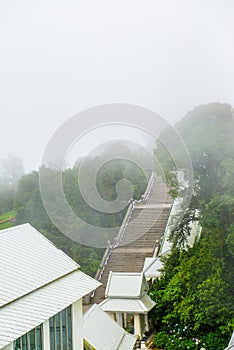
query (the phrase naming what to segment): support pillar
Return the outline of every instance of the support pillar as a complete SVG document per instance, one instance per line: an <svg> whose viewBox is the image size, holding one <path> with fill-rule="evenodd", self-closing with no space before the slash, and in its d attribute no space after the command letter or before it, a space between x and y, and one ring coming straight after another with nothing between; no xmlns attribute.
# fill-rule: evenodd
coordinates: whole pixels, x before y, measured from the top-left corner
<svg viewBox="0 0 234 350"><path fill-rule="evenodd" d="M116 315L117 319L117 323L122 327L123 327L123 323L122 314L121 312L117 312Z"/></svg>
<svg viewBox="0 0 234 350"><path fill-rule="evenodd" d="M148 314L145 314L144 317L145 324L145 328L144 331L147 332L149 331L149 327Z"/></svg>
<svg viewBox="0 0 234 350"><path fill-rule="evenodd" d="M49 350L50 350L50 329L49 320L46 320L43 324L43 339L44 349Z"/></svg>
<svg viewBox="0 0 234 350"><path fill-rule="evenodd" d="M83 350L83 341L82 322L82 298L72 304L72 332L73 346L73 350Z"/></svg>
<svg viewBox="0 0 234 350"><path fill-rule="evenodd" d="M140 315L138 314L134 314L134 333L135 335L139 335L140 337L141 339L142 337L141 324L140 319Z"/></svg>

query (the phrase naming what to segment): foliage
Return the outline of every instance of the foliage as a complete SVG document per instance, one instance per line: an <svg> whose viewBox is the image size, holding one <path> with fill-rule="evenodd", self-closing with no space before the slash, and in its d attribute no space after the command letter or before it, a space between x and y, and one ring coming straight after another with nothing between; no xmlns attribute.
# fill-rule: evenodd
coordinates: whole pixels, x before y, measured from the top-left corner
<svg viewBox="0 0 234 350"><path fill-rule="evenodd" d="M226 345L225 339L220 337L220 334L214 333L212 332L206 335L198 337L190 337L186 335L186 326L182 329L178 328L178 324L177 326L173 327L168 331L164 331L158 332L154 339L154 343L157 349L176 350L174 349L188 350L186 349L195 350L199 350L203 348L211 350L224 349Z"/></svg>
<svg viewBox="0 0 234 350"><path fill-rule="evenodd" d="M16 212L14 211L9 211L11 212L7 212L1 215L0 216L0 230L3 229L9 228L13 226L15 219Z"/></svg>
<svg viewBox="0 0 234 350"><path fill-rule="evenodd" d="M192 342L193 338L201 341L207 349L225 348L233 330L234 310L234 278L233 274L234 258L234 164L234 123L231 105L214 103L196 108L185 116L176 126L185 142L191 157L195 178L193 185L193 196L189 207L185 209L184 218L171 234L172 250L169 256L164 259L165 264L160 280L156 280L151 289L150 294L157 304L152 316L158 330L160 331L155 339L155 343L168 349L182 348L198 349L197 345ZM163 147L157 145L156 154L162 161L163 168L168 174L168 184L175 183L175 169L170 156ZM200 241L196 242L191 249L186 246L187 239L190 234L189 222L197 219L202 227L202 235ZM178 337L168 332L168 325L173 328L184 329L186 326L186 334L177 345ZM172 131L168 129L162 135L168 140L172 138L171 143L175 142ZM174 147L179 158L181 150L174 143ZM224 334L226 338L224 344L222 341ZM179 334L179 338L183 335Z"/></svg>
<svg viewBox="0 0 234 350"><path fill-rule="evenodd" d="M29 222L55 244L59 248L80 264L82 270L92 276L98 270L104 249L88 247L81 245L65 236L57 229L48 216L43 205L39 185L39 171L34 171L29 174L22 176L18 182L17 191L12 200L10 193L8 197L9 203L9 207L5 202L2 212L15 208L17 212L15 223L17 225ZM68 202L75 213L83 220L96 227L119 227L125 214L125 210L111 214L99 212L87 204L83 198L80 189L77 176L79 172L80 163L78 162L74 167L65 169L62 175L64 192ZM116 185L120 180L124 178L130 181L133 187L134 193L134 198L139 199L145 189L147 183L147 179L143 171L132 163L125 160L118 159L107 163L100 169L97 175L97 188L101 197L108 201L112 201L117 197ZM44 166L41 170L45 175L48 188L48 195L56 201L56 193L54 190L54 185L58 179L58 171ZM104 156L101 155L93 158L86 159L87 167L87 171L92 174L96 165L102 163ZM91 191L91 186L87 176L83 179L86 181L85 185ZM106 241L113 238L106 235ZM54 206L59 208L59 203ZM1 198L0 200L0 211L1 209ZM73 223L71 222L71 228L73 228Z"/></svg>

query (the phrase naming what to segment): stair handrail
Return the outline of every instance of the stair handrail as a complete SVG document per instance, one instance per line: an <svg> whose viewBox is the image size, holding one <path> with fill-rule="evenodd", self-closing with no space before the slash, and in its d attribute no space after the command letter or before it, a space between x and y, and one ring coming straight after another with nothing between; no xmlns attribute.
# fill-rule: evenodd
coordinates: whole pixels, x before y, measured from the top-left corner
<svg viewBox="0 0 234 350"><path fill-rule="evenodd" d="M117 248L119 246L123 239L126 229L131 218L135 207L136 202L137 203L145 202L147 201L153 186L155 178L155 174L156 173L152 172L145 191L140 200L131 200L127 211L125 215L124 219L120 228L118 234L115 238L115 242L113 246L115 248Z"/></svg>
<svg viewBox="0 0 234 350"><path fill-rule="evenodd" d="M170 223L171 218L173 209L174 209L175 204L175 200L173 200L171 204L171 207L169 211L166 223L163 234L159 243L159 248L157 254L158 256L162 250L164 244L166 239L167 239L167 229Z"/></svg>
<svg viewBox="0 0 234 350"><path fill-rule="evenodd" d="M132 214L134 210L134 205L135 201L133 199L129 204L128 208L122 223L118 232L118 235L114 238L115 242L113 245L113 248L117 248L121 242L123 238L125 231L131 218Z"/></svg>
<svg viewBox="0 0 234 350"><path fill-rule="evenodd" d="M115 239L115 243L113 244L109 241L107 242L108 244L103 256L102 260L100 264L100 268L97 271L94 278L99 281L100 281L105 270L105 268L107 264L113 249L117 247L121 241L127 226L132 214L132 212L134 209L134 201L130 201L128 208L123 221L119 230L118 234ZM93 291L89 297L93 298L95 294L95 291Z"/></svg>
<svg viewBox="0 0 234 350"><path fill-rule="evenodd" d="M105 268L107 264L113 249L118 247L120 244L124 236L127 227L130 220L135 207L135 203L145 202L147 201L154 183L155 176L155 172L152 172L145 191L140 200L131 200L124 218L117 235L114 240L116 241L113 245L109 240L101 262L100 267L97 271L95 275L95 279L99 281L100 281L105 270ZM93 298L95 294L95 291L93 291L89 297Z"/></svg>
<svg viewBox="0 0 234 350"><path fill-rule="evenodd" d="M154 184L155 178L155 174L153 171L150 177L150 179L148 183L147 187L143 196L143 201L147 201L151 192L152 188Z"/></svg>
<svg viewBox="0 0 234 350"><path fill-rule="evenodd" d="M155 178L155 174L153 171L148 182L146 189L144 193L141 197L141 199L137 200L135 200L135 204L136 203L146 202L148 199L151 192L152 188L154 184Z"/></svg>
<svg viewBox="0 0 234 350"><path fill-rule="evenodd" d="M100 263L99 269L97 270L95 275L94 277L97 281L98 279L98 277L101 271L102 267L103 266L107 256L108 256L108 254L111 249L112 244L111 243L110 241L107 241L107 245L104 253L102 257L102 259Z"/></svg>
<svg viewBox="0 0 234 350"><path fill-rule="evenodd" d="M107 241L107 246L102 258L100 265L100 267L97 271L94 278L98 281L100 281L104 272L106 266L108 262L110 256L113 249L113 246L111 242L109 241ZM90 294L90 298L93 298L95 294L95 291L94 291Z"/></svg>

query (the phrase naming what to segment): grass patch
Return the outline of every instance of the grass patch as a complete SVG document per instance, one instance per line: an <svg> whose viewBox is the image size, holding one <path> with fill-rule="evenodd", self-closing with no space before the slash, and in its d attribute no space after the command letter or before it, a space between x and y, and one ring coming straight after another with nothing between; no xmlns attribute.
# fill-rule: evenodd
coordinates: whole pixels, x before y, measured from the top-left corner
<svg viewBox="0 0 234 350"><path fill-rule="evenodd" d="M13 225L13 223L11 222L3 222L5 223L1 223L0 226L0 230L1 230L12 227Z"/></svg>
<svg viewBox="0 0 234 350"><path fill-rule="evenodd" d="M13 226L13 222L12 222L14 219L16 215L16 212L14 211L9 211L11 212L7 212L0 215L0 230L12 227Z"/></svg>

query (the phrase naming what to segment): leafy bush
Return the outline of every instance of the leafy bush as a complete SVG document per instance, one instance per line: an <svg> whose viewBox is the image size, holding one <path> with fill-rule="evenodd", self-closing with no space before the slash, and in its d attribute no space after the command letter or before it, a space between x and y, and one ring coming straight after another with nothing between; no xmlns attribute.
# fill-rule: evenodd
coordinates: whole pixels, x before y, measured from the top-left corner
<svg viewBox="0 0 234 350"><path fill-rule="evenodd" d="M156 349L160 349L173 350L177 349L186 350L190 349L191 350L199 350L203 348L210 350L224 349L227 344L227 340L223 339L219 334L212 333L212 332L198 338L194 338L188 337L173 329L170 334L169 334L164 331L159 332L154 338L154 344L156 347Z"/></svg>

